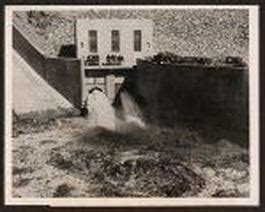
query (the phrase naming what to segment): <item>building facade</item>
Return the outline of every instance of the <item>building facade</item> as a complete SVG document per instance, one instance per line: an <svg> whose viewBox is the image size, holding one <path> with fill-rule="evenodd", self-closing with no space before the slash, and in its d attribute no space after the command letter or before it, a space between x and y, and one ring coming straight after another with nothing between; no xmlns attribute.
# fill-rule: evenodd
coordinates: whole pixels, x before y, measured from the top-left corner
<svg viewBox="0 0 265 212"><path fill-rule="evenodd" d="M84 101L89 91L94 88L97 87L104 91L109 98L113 100L117 91L122 83L127 72L133 70L133 68L137 63L137 59L141 59L153 55L153 24L151 20L126 19L127 20L111 19L98 19L94 20L88 19L78 19L76 22L76 44L77 58L81 60L82 92L82 101Z"/></svg>

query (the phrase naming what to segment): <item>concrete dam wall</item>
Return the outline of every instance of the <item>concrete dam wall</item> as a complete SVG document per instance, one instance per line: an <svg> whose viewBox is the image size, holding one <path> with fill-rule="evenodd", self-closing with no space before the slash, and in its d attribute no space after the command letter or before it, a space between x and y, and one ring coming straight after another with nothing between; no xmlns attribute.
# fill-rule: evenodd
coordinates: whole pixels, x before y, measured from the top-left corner
<svg viewBox="0 0 265 212"><path fill-rule="evenodd" d="M213 125L225 128L230 128L244 130L248 130L248 83L247 70L243 68L227 67L220 67L196 65L161 65L148 62L143 62L137 66L136 71L132 72L125 80L120 92L126 90L133 96L142 110L146 120L152 123L159 125L172 126L185 123ZM117 96L115 104L119 106L119 98Z"/></svg>
<svg viewBox="0 0 265 212"><path fill-rule="evenodd" d="M42 52L34 46L27 40L26 36L21 33L14 25L13 27L13 47L15 50L37 74L47 81L50 86L51 86L57 91L66 99L72 104L76 107L79 107L81 96L81 86L80 65L80 61L76 59L62 58L50 58L42 54Z"/></svg>
<svg viewBox="0 0 265 212"><path fill-rule="evenodd" d="M241 129L248 130L248 69L240 67L222 66L184 65L161 65L145 61L140 63L133 71L129 72L120 90L120 94L124 89L133 97L142 111L146 121L159 125L163 125L172 126L183 123L200 123L211 125L221 126L225 128ZM70 102L75 106L79 108L81 100L81 88L80 61L76 59L62 58L51 58L47 57L27 40L25 36L13 26L13 47L22 58L50 85ZM119 94L115 100L114 105L119 106Z"/></svg>

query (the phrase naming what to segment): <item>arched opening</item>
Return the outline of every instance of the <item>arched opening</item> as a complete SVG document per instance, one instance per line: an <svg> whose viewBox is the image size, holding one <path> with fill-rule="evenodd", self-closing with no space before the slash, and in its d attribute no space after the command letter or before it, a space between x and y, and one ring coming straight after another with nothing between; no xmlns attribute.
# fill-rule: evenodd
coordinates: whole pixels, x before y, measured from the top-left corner
<svg viewBox="0 0 265 212"><path fill-rule="evenodd" d="M104 93L102 89L96 86L97 87L94 87L88 91L89 94L93 93L93 91L97 90L103 93Z"/></svg>
<svg viewBox="0 0 265 212"><path fill-rule="evenodd" d="M99 91L103 93L105 94L103 95L106 95L102 88L96 86L88 90L87 95L86 101L84 107L81 108L81 116L87 117L86 116L88 115L89 111L87 107L87 104L88 96L94 92L95 91Z"/></svg>

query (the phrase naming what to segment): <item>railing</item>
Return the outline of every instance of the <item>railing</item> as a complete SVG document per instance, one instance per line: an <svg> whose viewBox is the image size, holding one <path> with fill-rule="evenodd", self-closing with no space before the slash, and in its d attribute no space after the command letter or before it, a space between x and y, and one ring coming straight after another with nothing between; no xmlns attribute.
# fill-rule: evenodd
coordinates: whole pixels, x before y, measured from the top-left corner
<svg viewBox="0 0 265 212"><path fill-rule="evenodd" d="M107 55L106 58L106 63L102 64L105 65L122 65L123 60L124 62L124 57L120 55Z"/></svg>
<svg viewBox="0 0 265 212"><path fill-rule="evenodd" d="M95 66L99 65L99 61L100 61L99 55L88 55L85 61L84 60L84 65L87 66Z"/></svg>
<svg viewBox="0 0 265 212"><path fill-rule="evenodd" d="M124 62L124 57L121 55L115 55L111 54L113 55L107 55L105 60L106 61L101 64L104 66L117 66L122 65L123 60ZM84 66L99 66L100 64L100 59L99 55L88 55L84 61Z"/></svg>

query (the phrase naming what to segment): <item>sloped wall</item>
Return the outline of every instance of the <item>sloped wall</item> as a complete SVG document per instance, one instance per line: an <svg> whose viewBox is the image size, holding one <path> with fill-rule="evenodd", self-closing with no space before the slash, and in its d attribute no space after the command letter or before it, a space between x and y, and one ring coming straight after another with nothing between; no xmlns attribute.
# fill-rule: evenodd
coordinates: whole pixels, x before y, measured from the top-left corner
<svg viewBox="0 0 265 212"><path fill-rule="evenodd" d="M80 85L81 87L80 66L80 61L76 59L58 58L48 58L43 55L36 47L32 45L22 33L13 25L13 47L24 60L44 79L55 89L76 107L79 107L81 96L80 91L81 93Z"/></svg>
<svg viewBox="0 0 265 212"><path fill-rule="evenodd" d="M41 52L27 40L25 36L14 26L13 27L13 47L26 62L37 72L40 76L45 78L45 65L44 67L45 62L45 58Z"/></svg>
<svg viewBox="0 0 265 212"><path fill-rule="evenodd" d="M63 112L73 108L72 104L63 97L60 93L47 83L30 65L14 50L12 59L13 65L13 75L12 82L13 86L12 95L12 108L15 113L21 117L24 117L30 114L35 113L40 113L45 116L43 112L56 111L56 114L63 114ZM60 108L60 111L57 110Z"/></svg>

